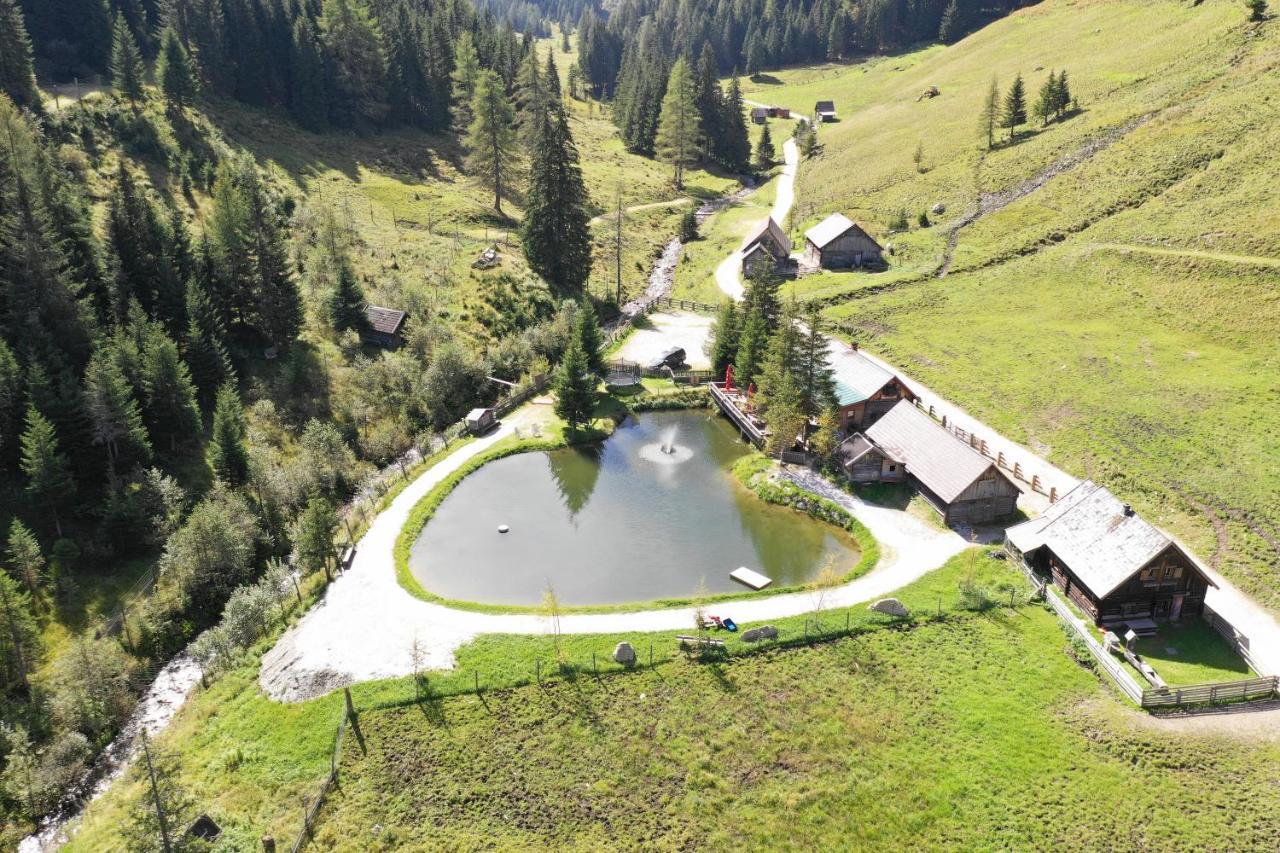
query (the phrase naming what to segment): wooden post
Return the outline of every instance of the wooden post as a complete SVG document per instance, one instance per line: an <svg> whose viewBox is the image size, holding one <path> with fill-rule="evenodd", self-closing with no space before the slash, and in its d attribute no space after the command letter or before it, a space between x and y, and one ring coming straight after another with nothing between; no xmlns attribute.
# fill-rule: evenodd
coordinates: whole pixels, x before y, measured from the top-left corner
<svg viewBox="0 0 1280 853"><path fill-rule="evenodd" d="M291 572L290 579L295 589L295 593L296 593L299 604L303 603L302 602L302 598L299 586L296 577Z"/></svg>
<svg viewBox="0 0 1280 853"><path fill-rule="evenodd" d="M1050 488L1049 498L1051 503L1056 503L1058 499L1057 490L1056 486Z"/></svg>
<svg viewBox="0 0 1280 853"><path fill-rule="evenodd" d="M355 717L355 712L352 695L349 687L343 687L346 715L348 719Z"/></svg>
<svg viewBox="0 0 1280 853"><path fill-rule="evenodd" d="M1040 491L1041 487L1040 478L1038 474L1033 475L1032 482L1032 487L1033 491Z"/></svg>
<svg viewBox="0 0 1280 853"><path fill-rule="evenodd" d="M276 849L276 843L274 837L267 835L261 836L261 842L263 853L275 853Z"/></svg>
<svg viewBox="0 0 1280 853"><path fill-rule="evenodd" d="M480 694L480 688L479 675L478 670L473 670L474 680L474 686L476 695L479 696Z"/></svg>
<svg viewBox="0 0 1280 853"><path fill-rule="evenodd" d="M535 663L536 665L536 679L538 684L541 685L541 663L540 659L536 659Z"/></svg>
<svg viewBox="0 0 1280 853"><path fill-rule="evenodd" d="M650 667L652 671L654 667L653 648L653 644L650 640L649 649L649 657Z"/></svg>
<svg viewBox="0 0 1280 853"><path fill-rule="evenodd" d="M142 745L148 773L151 791L161 836L162 848L166 853L172 853L172 845L170 841L166 815L159 795L156 775L149 749L148 739L144 729L142 736Z"/></svg>
<svg viewBox="0 0 1280 853"><path fill-rule="evenodd" d="M592 659L593 673L594 675L598 680L599 676L596 653L593 649L592 655Z"/></svg>

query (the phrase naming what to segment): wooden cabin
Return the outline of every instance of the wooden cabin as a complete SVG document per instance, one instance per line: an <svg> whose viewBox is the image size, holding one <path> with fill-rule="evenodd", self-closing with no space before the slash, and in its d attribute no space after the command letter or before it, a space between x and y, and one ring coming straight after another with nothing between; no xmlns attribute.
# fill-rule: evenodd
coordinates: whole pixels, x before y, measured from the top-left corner
<svg viewBox="0 0 1280 853"><path fill-rule="evenodd" d="M831 269L861 268L866 265L879 265L883 263L883 248L859 226L839 212L828 217L805 233L805 243L804 260L810 266Z"/></svg>
<svg viewBox="0 0 1280 853"><path fill-rule="evenodd" d="M840 427L843 432L865 429L903 400L914 400L916 396L896 375L855 350L839 351L832 360Z"/></svg>
<svg viewBox="0 0 1280 853"><path fill-rule="evenodd" d="M833 122L837 120L837 114L834 106L834 102L830 100L821 100L816 102L814 111L815 121L826 122Z"/></svg>
<svg viewBox="0 0 1280 853"><path fill-rule="evenodd" d="M406 312L381 306L365 305L366 326L361 335L362 339L365 343L388 348L397 348L404 342L401 334L407 318Z"/></svg>
<svg viewBox="0 0 1280 853"><path fill-rule="evenodd" d="M912 403L904 399L866 430L865 435L886 457L905 466L908 480L942 517L945 523L984 524L1013 515L1020 492L1016 484L990 460L948 431Z"/></svg>
<svg viewBox="0 0 1280 853"><path fill-rule="evenodd" d="M492 408L475 408L469 412L465 419L465 426L472 435L480 435L486 433L497 424L496 410Z"/></svg>
<svg viewBox="0 0 1280 853"><path fill-rule="evenodd" d="M1203 615L1206 590L1215 583L1189 554L1157 528L1145 521L1104 487L1086 479L1036 518L1011 528L1006 533L1007 544L1033 568L1050 578L1080 609L1100 625L1125 624L1140 634L1153 629L1156 621L1174 621Z"/></svg>
<svg viewBox="0 0 1280 853"><path fill-rule="evenodd" d="M747 279L764 270L776 272L785 271L790 262L791 241L782 228L770 217L749 235L742 248L742 273Z"/></svg>
<svg viewBox="0 0 1280 853"><path fill-rule="evenodd" d="M756 107L751 110L750 114L752 122L761 125L765 124L767 119L770 115L770 111L768 108L760 107Z"/></svg>
<svg viewBox="0 0 1280 853"><path fill-rule="evenodd" d="M776 106L770 106L768 109L769 118L790 119L790 112L789 108Z"/></svg>
<svg viewBox="0 0 1280 853"><path fill-rule="evenodd" d="M905 479L906 473L905 465L874 444L861 433L856 433L841 444L836 453L836 460L851 482L859 483L878 482L899 482Z"/></svg>

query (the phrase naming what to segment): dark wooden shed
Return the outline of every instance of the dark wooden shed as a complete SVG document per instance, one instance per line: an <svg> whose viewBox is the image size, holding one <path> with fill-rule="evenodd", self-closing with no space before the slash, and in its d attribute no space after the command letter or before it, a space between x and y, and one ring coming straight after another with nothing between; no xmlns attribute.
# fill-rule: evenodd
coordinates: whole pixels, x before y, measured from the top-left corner
<svg viewBox="0 0 1280 853"><path fill-rule="evenodd" d="M404 343L401 335L407 316L406 312L399 310L380 306L366 305L365 312L367 323L362 335L363 340L367 343L388 348L395 348Z"/></svg>
<svg viewBox="0 0 1280 853"><path fill-rule="evenodd" d="M1086 479L1051 506L1041 516L1008 529L1006 542L1037 570L1047 575L1081 610L1101 625L1128 624L1141 632L1144 623L1202 616L1208 587L1217 586L1192 557L1167 535L1152 525L1104 487Z"/></svg>
<svg viewBox="0 0 1280 853"><path fill-rule="evenodd" d="M827 122L834 122L837 118L836 110L834 106L834 102L830 100L821 100L816 102L814 112L816 121Z"/></svg>
<svg viewBox="0 0 1280 853"><path fill-rule="evenodd" d="M784 230L770 217L752 232L744 242L742 250L743 264L743 275L749 278L762 268L770 266L776 271L784 271L790 262L791 241Z"/></svg>
<svg viewBox="0 0 1280 853"><path fill-rule="evenodd" d="M828 217L805 233L805 262L811 266L831 269L846 268L859 268L867 265L878 266L883 262L883 249L865 230L842 214L837 213Z"/></svg>

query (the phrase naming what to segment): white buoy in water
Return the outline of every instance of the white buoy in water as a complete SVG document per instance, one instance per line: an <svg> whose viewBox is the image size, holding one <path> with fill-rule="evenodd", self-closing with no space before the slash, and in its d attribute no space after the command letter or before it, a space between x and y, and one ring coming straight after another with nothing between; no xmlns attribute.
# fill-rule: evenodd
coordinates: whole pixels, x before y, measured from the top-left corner
<svg viewBox="0 0 1280 853"><path fill-rule="evenodd" d="M508 525L504 524L498 526L498 533L507 533L510 529Z"/></svg>

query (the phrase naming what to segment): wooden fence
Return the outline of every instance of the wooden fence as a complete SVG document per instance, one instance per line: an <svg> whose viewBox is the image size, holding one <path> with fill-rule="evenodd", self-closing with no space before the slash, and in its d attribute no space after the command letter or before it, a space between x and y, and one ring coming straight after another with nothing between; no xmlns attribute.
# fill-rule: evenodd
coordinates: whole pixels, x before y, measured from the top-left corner
<svg viewBox="0 0 1280 853"><path fill-rule="evenodd" d="M303 824L297 837L291 848L292 853L299 853L311 839L312 832L320 811L329 792L338 780L338 766L340 762L346 729L351 716L348 708L344 708L343 717L337 728L331 753L329 771L312 796L303 798Z"/></svg>
<svg viewBox="0 0 1280 853"><path fill-rule="evenodd" d="M1204 604L1203 618L1226 639L1233 649L1255 672L1259 671L1259 667L1255 663L1250 652L1250 643L1248 637L1237 631L1234 627L1207 604Z"/></svg>
<svg viewBox="0 0 1280 853"><path fill-rule="evenodd" d="M719 306L694 300L678 299L666 296L656 298L649 304L649 308L658 307L665 307L680 310L708 313L714 313L719 310Z"/></svg>
<svg viewBox="0 0 1280 853"><path fill-rule="evenodd" d="M1054 586L1038 576L1022 557L1012 549L1006 548L1012 562L1021 569L1063 622L1083 641L1099 665L1112 679L1120 690L1140 707L1148 708L1222 704L1232 702L1267 700L1280 697L1280 677L1273 676L1183 687L1143 688L1128 670L1094 637L1092 632L1061 597ZM1233 643L1243 642L1247 648L1247 639L1206 606L1205 619ZM1252 666L1248 656L1242 656Z"/></svg>

